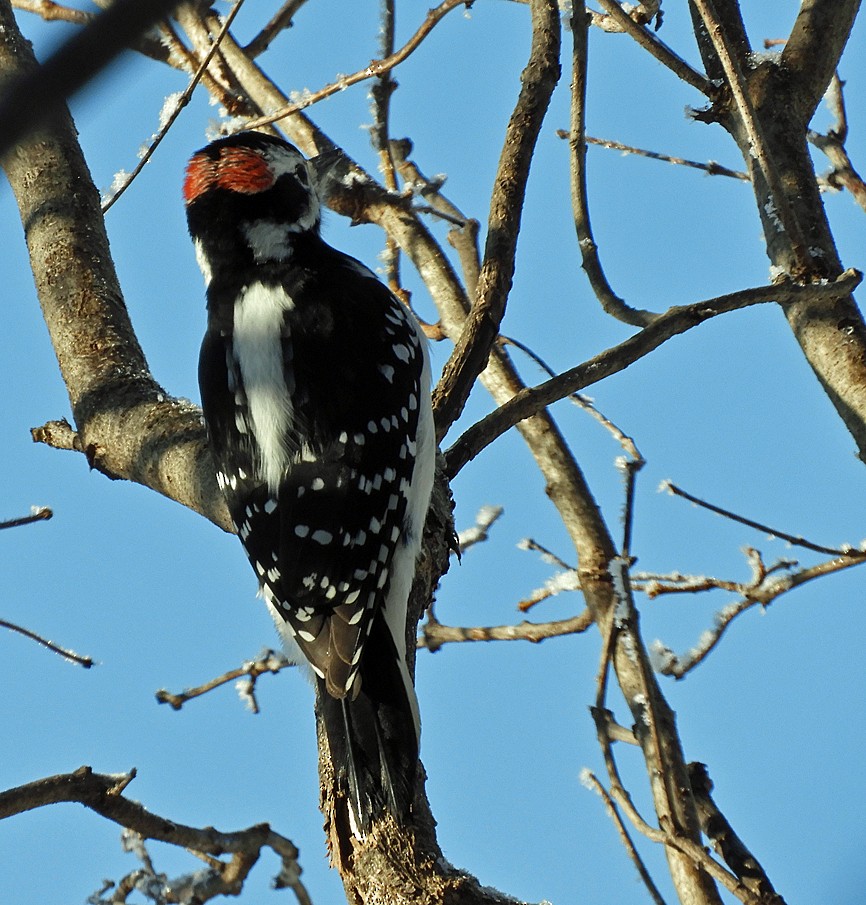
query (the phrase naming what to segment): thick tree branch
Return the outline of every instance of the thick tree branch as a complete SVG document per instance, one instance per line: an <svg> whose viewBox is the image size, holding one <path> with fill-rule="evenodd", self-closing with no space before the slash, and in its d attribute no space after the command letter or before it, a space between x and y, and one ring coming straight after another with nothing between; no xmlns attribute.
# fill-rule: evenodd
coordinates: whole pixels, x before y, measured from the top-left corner
<svg viewBox="0 0 866 905"><path fill-rule="evenodd" d="M132 328L112 262L97 193L82 155L68 111L56 114L51 125L25 140L0 160L16 197L24 229L39 300L70 399L78 433L73 434L75 447L86 454L90 465L110 476L139 482L199 512L227 529L230 521L216 484L198 408L170 398L155 381ZM7 0L0 0L0 74L25 78L37 69L30 45L21 37Z"/></svg>
<svg viewBox="0 0 866 905"><path fill-rule="evenodd" d="M809 122L828 86L850 35L860 4L860 0L803 0L795 24L782 52L781 62L783 67L793 78L795 87L792 93L805 126Z"/></svg>
<svg viewBox="0 0 866 905"><path fill-rule="evenodd" d="M839 60L845 42L833 29L849 21L857 4L808 2L801 9L790 73L785 57L754 60L744 56L740 17L731 11L737 5L730 0L692 0L698 42L708 72L723 71L729 80L730 93L721 90L703 119L720 122L736 141L750 174L773 272L790 275L798 283L817 283L838 278L843 269L826 216L807 143L807 126L816 102L814 93L822 94ZM866 325L851 295L842 294L829 300L805 295L783 305L788 322L811 367L857 444L860 457L866 462ZM820 88L797 68L806 66L809 54L826 54L818 66L822 74ZM829 16L830 39L825 43L816 17L825 10Z"/></svg>

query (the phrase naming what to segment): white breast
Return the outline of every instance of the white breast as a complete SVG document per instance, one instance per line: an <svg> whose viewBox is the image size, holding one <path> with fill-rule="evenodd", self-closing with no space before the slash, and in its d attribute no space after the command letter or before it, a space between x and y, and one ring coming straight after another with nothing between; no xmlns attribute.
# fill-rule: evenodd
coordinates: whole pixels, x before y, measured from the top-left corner
<svg viewBox="0 0 866 905"><path fill-rule="evenodd" d="M293 308L292 299L280 288L255 282L244 289L235 305L233 329L233 351L239 367L251 422L250 428L255 441L258 476L267 483L271 490L276 491L290 461L287 439L293 420L293 405L284 370L284 341L291 339L285 335L284 313Z"/></svg>

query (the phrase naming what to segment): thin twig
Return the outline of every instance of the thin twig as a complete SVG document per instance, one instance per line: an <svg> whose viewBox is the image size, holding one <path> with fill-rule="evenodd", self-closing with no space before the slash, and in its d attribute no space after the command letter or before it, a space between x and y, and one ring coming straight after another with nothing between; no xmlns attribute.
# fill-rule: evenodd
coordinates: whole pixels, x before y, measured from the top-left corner
<svg viewBox="0 0 866 905"><path fill-rule="evenodd" d="M161 689L156 692L156 698L159 703L167 703L175 710L180 710L185 703L233 681L248 677L251 686L242 689L242 696L252 711L257 714L259 710L254 694L254 685L258 677L266 673L275 674L293 665L283 655L270 650L265 650L256 659L247 661L237 668L227 672L198 686L176 693Z"/></svg>
<svg viewBox="0 0 866 905"><path fill-rule="evenodd" d="M33 507L29 515L16 518L10 520L0 521L0 530L10 528L14 528L44 520L50 520L53 516L53 512L49 507L42 506L38 507Z"/></svg>
<svg viewBox="0 0 866 905"><path fill-rule="evenodd" d="M613 799L594 774L589 770L582 772L582 781L601 797L607 811L617 830L621 841L637 870L653 901L658 905L665 905L665 901L658 890L645 864L641 858Z"/></svg>
<svg viewBox="0 0 866 905"><path fill-rule="evenodd" d="M663 481L659 489L687 500L692 503L707 510L771 536L778 538L791 544L823 554L838 557L852 556L858 557L864 554L855 548L841 548L829 547L812 542L800 536L791 535L725 509L693 495L675 485L669 481Z"/></svg>
<svg viewBox="0 0 866 905"><path fill-rule="evenodd" d="M782 595L815 579L863 564L866 560L866 552L852 551L815 565L774 578L770 577L772 570L761 569L760 554L748 547L746 551L752 561L758 565L758 576L752 583L737 583L706 579L692 588L685 584L682 591L699 591L717 588L732 591L742 595L740 599L728 604L715 614L712 627L705 630L696 644L682 655L678 655L660 641L653 645L653 661L657 672L680 679L704 661L720 642L727 629L738 616L757 605L767 607Z"/></svg>
<svg viewBox="0 0 866 905"><path fill-rule="evenodd" d="M115 191L102 205L103 214L107 212L127 189L149 161L169 130L177 119L184 107L188 104L194 90L217 51L222 40L243 4L244 0L236 0L225 19L209 50L199 65L186 88L178 97L170 113L165 117L158 131L136 166Z"/></svg>
<svg viewBox="0 0 866 905"><path fill-rule="evenodd" d="M16 632L43 646L67 660L88 669L92 667L95 662L91 657L79 655L67 648L62 647L30 630L21 626L0 618L0 627Z"/></svg>
<svg viewBox="0 0 866 905"><path fill-rule="evenodd" d="M748 173L728 168L714 161L701 162L636 147L613 140L594 137L589 135L585 135L585 141L590 144L631 155L642 156L655 160L672 164L700 170L710 175L719 175L743 181L751 181ZM566 140L570 139L572 133L567 130L557 130L556 135L560 138Z"/></svg>
<svg viewBox="0 0 866 905"><path fill-rule="evenodd" d="M373 60L365 67L352 74L341 77L317 91L306 95L301 99L286 105L274 112L245 123L244 129L253 129L270 124L307 108L318 102L365 80L379 77L401 63L415 51L438 23L448 13L459 6L471 4L472 0L444 0L436 7L429 10L424 21L409 40L397 51L385 59Z"/></svg>

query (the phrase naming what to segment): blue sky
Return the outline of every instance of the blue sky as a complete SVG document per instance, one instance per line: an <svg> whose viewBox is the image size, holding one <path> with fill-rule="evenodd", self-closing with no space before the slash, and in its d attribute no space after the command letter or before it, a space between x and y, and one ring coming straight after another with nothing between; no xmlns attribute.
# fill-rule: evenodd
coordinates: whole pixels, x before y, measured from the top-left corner
<svg viewBox="0 0 866 905"><path fill-rule="evenodd" d="M152 492L90 473L83 457L32 444L28 429L70 412L38 308L15 207L5 183L0 186L0 261L7 315L0 336L0 366L8 389L2 416L0 516L18 516L37 503L54 508L53 521L1 533L0 614L100 661L90 672L70 665L14 635L0 634L7 691L1 703L0 788L89 764L101 772L140 771L128 793L158 814L186 823L233 830L266 820L300 846L305 880L316 904L341 901L339 878L328 870L317 800L312 692L303 679L289 672L259 681L260 715L249 714L229 687L174 712L154 701L154 691L197 684L278 643L238 541ZM633 544L640 570L747 578L742 546L758 546L768 560L811 555L655 491L662 479L770 525L830 545L862 541L866 480L851 440L805 363L778 309L766 305L715 319L589 391L599 407L634 439L648 462L639 479ZM851 775L862 761L866 716L860 643L866 628L863 571L854 570L816 582L736 621L719 649L684 682L663 679L689 759L708 763L718 803L788 901L859 902L866 869L861 842L866 791ZM640 904L648 899L596 796L579 784L580 769L603 770L590 715L600 645L594 631L541 644L452 645L417 659L428 789L445 855L487 884L532 901ZM768 265L749 185L590 147L589 173L593 226L614 290L636 306L656 310L768 282ZM502 137L528 50L528 9L504 0L478 0L470 13L453 12L397 73L392 133L411 136L422 171L447 174L446 194L466 213L484 221ZM185 231L180 195L181 170L218 111L198 94L137 182L106 217L112 248L131 316L156 378L173 394L197 400L196 364L204 320L203 287ZM515 281L503 329L562 370L631 334L599 310L580 268L569 205L567 145L554 132L568 126L568 36L564 35L564 72L540 138L527 197ZM467 467L454 484L459 529L487 502L506 507L489 540L452 567L437 595L437 615L446 624L481 625L520 621L514 605L552 574L550 567L516 545L529 535L571 562L574 556L525 446L513 432ZM702 100L623 37L591 33L588 133L655 150L740 168L743 163L724 133L684 115ZM84 901L106 876L117 879L137 865L118 845L119 829L76 805L63 805L0 822L0 897L22 904ZM155 130L164 95L185 87L182 75L129 55L73 104L81 141L99 188L135 165L137 148ZM376 2L353 0L351 28L333 26L349 16L340 0L310 2L263 63L285 90L315 89L376 56ZM617 531L623 488L613 460L621 451L597 424L566 402L554 409L611 527ZM682 651L692 646L728 597L638 599L645 636ZM373 172L363 83L312 110L318 124ZM861 18L843 61L854 165L866 170L864 26ZM864 268L864 216L848 195L824 198L844 265ZM743 4L753 44L786 34L798 8L792 0ZM373 226L351 228L332 213L325 224L328 240L374 266L383 239ZM269 855L257 866L240 903L266 903L290 896L267 889L276 861ZM682 8L670 5L660 37L696 63ZM643 767L634 751L617 751L638 805L647 805ZM577 594L563 594L534 611L537 620L564 618L583 607ZM21 13L18 20L42 53L64 32ZM197 867L184 853L153 845L156 867L172 875ZM445 446L492 406L480 386ZM419 25L428 5L398 3L400 41ZM674 901L660 851L641 847L668 901ZM251 36L264 8L250 3L236 22L240 38ZM421 283L406 264L403 272L419 312L432 314ZM544 379L533 363L516 359L527 382Z"/></svg>

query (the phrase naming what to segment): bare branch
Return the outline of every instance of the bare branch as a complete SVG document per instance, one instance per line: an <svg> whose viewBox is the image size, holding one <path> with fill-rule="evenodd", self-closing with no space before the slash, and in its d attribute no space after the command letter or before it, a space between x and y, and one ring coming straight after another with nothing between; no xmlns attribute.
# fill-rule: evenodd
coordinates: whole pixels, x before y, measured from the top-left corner
<svg viewBox="0 0 866 905"><path fill-rule="evenodd" d="M800 272L810 273L810 255L798 220L792 212L775 159L770 153L764 133L764 125L756 113L741 60L728 33L721 23L713 0L691 0L701 17L738 109L739 119L747 134L750 151L749 159L755 162L769 190L773 213L778 220L789 241Z"/></svg>
<svg viewBox="0 0 866 905"><path fill-rule="evenodd" d="M277 12L273 15L269 21L247 45L244 49L250 59L254 59L269 48L272 41L283 31L293 26L294 17L307 0L286 0Z"/></svg>
<svg viewBox="0 0 866 905"><path fill-rule="evenodd" d="M749 851L715 803L711 795L714 787L705 764L691 762L688 766L691 787L696 800L703 831L716 851L744 885L765 905L785 905L784 899L777 894L768 876L753 854Z"/></svg>
<svg viewBox="0 0 866 905"><path fill-rule="evenodd" d="M623 821L616 804L595 775L590 770L584 770L581 775L582 782L601 797L609 816L615 825L621 841L637 870L653 901L658 905L665 905L665 901L661 895L638 852Z"/></svg>
<svg viewBox="0 0 866 905"><path fill-rule="evenodd" d="M221 42L245 0L235 0L235 3L225 18L220 32L215 36L213 43L196 70L186 88L177 98L164 122L135 167L108 199L102 205L103 214L107 212L128 188L149 161L167 133L188 103L195 89L217 51Z"/></svg>
<svg viewBox="0 0 866 905"><path fill-rule="evenodd" d="M862 274L854 270L847 270L837 280L825 283L803 285L787 282L744 290L689 305L672 307L650 325L628 339L585 362L535 387L523 389L507 402L465 431L446 452L448 475L453 477L482 450L509 429L552 403L624 369L668 340L718 315L749 306L774 301L783 303L806 297L813 299L831 299L850 293L862 281Z"/></svg>
<svg viewBox="0 0 866 905"><path fill-rule="evenodd" d="M591 144L612 150L616 150L628 155L642 156L658 161L700 170L710 175L718 175L736 179L742 181L751 181L748 173L728 168L714 161L701 162L640 148L609 139L605 139L586 135L584 137L587 144ZM571 138L572 133L566 130L557 130L556 134L559 138L567 140Z"/></svg>
<svg viewBox="0 0 866 905"><path fill-rule="evenodd" d="M485 542L488 538L490 528L502 515L505 510L500 506L484 505L477 512L474 525L458 532L459 553L461 554L474 545Z"/></svg>
<svg viewBox="0 0 866 905"><path fill-rule="evenodd" d="M778 530L708 502L683 490L669 481L664 481L659 489L687 500L693 504L731 520L745 525L763 533L783 540L793 545L798 546L820 553L838 557L851 556L859 556L861 551L851 548L835 548L823 546L810 541L800 536L795 536Z"/></svg>
<svg viewBox="0 0 866 905"><path fill-rule="evenodd" d="M259 707L254 693L256 680L265 673L275 674L294 665L283 654L267 649L252 660L246 661L239 667L197 686L175 694L162 688L156 692L156 698L159 703L167 703L175 710L179 710L189 701L226 684L247 677L249 682L242 686L238 683L242 698L253 713L259 713Z"/></svg>
<svg viewBox="0 0 866 905"><path fill-rule="evenodd" d="M438 6L428 11L425 20L403 47L385 59L371 61L367 66L350 75L343 76L315 92L309 94L300 100L284 106L274 112L245 124L244 128L253 129L270 124L299 112L351 86L368 79L380 77L401 63L415 51L441 19L458 6L464 6L472 0L444 0Z"/></svg>
<svg viewBox="0 0 866 905"><path fill-rule="evenodd" d="M39 521L50 520L53 516L53 512L49 507L41 506L33 506L29 515L7 520L0 521L0 530L5 529L18 527Z"/></svg>
<svg viewBox="0 0 866 905"><path fill-rule="evenodd" d="M11 7L35 14L46 21L62 21L78 25L87 25L94 19L96 14L66 6L49 0L12 0Z"/></svg>
<svg viewBox="0 0 866 905"><path fill-rule="evenodd" d="M832 169L826 177L826 183L833 189L843 188L848 190L859 205L866 211L866 183L855 169L845 147L848 131L847 117L844 100L842 79L835 73L827 93L827 102L836 119L834 125L825 136L810 129L807 133L808 140L825 154L832 165Z"/></svg>
<svg viewBox="0 0 866 905"><path fill-rule="evenodd" d="M28 629L0 618L0 627L16 632L43 646L67 660L88 669L92 667L95 661L90 656L82 656L67 648L61 646ZM3 525L2 527L8 527L8 525Z"/></svg>
<svg viewBox="0 0 866 905"><path fill-rule="evenodd" d="M263 848L270 848L280 857L282 865L281 877L294 877L299 902L305 903L310 901L299 879L300 869L297 863L298 850L289 839L271 830L266 822L240 831L224 833L209 827L200 829L180 824L154 814L122 794L136 774L134 769L127 774L96 774L86 765L72 773L55 775L0 793L0 819L59 802L78 802L104 817L136 833L143 839L153 839L216 858L228 854L236 857L227 862L218 861L221 871L237 870L239 863L237 856L247 855L250 859L249 868L254 864ZM237 876L242 885L245 874Z"/></svg>
<svg viewBox="0 0 866 905"><path fill-rule="evenodd" d="M525 189L535 145L554 88L559 78L560 26L557 5L551 0L533 0L531 5L533 33L530 57L521 77L521 90L508 126L496 175L490 209L484 255L474 301L452 355L446 364L434 395L434 408L438 440L460 415L477 377L485 367L499 331L511 285Z"/></svg>
<svg viewBox="0 0 866 905"><path fill-rule="evenodd" d="M427 648L432 652L438 651L444 644L462 642L512 641L521 640L536 643L555 637L583 633L593 624L593 618L587 609L581 613L567 619L543 623L534 623L523 620L520 624L483 627L463 627L444 625L430 615L421 629L421 633L417 640L417 649Z"/></svg>
<svg viewBox="0 0 866 905"><path fill-rule="evenodd" d="M712 96L713 89L711 83L652 33L646 27L629 16L617 0L599 0L599 4L605 9L623 30L628 34L645 50L674 73L680 79L708 97Z"/></svg>
<svg viewBox="0 0 866 905"><path fill-rule="evenodd" d="M715 614L713 626L704 631L695 646L682 655L677 655L661 642L655 642L653 649L654 666L658 672L680 679L702 662L718 645L730 624L739 616L756 605L767 607L782 595L817 578L863 564L866 560L866 552L852 550L824 562L773 578L774 569L766 569L763 565L759 552L751 548L746 548L746 553L752 563L755 574L752 581L747 583L727 582L709 578L700 579L693 582L685 581L677 587L665 587L652 579L643 590L650 590L652 596L674 591L691 592L716 589L732 591L742 595L741 599L727 605ZM792 563L780 563L783 568L793 568Z"/></svg>
<svg viewBox="0 0 866 905"><path fill-rule="evenodd" d="M622 322L635 326L645 326L658 316L648 311L634 309L614 293L602 267L590 220L587 192L586 165L585 108L587 81L588 29L586 12L582 4L575 9L571 19L571 29L573 37L570 132L568 133L570 150L571 198L574 221L583 266L594 292L604 311Z"/></svg>

